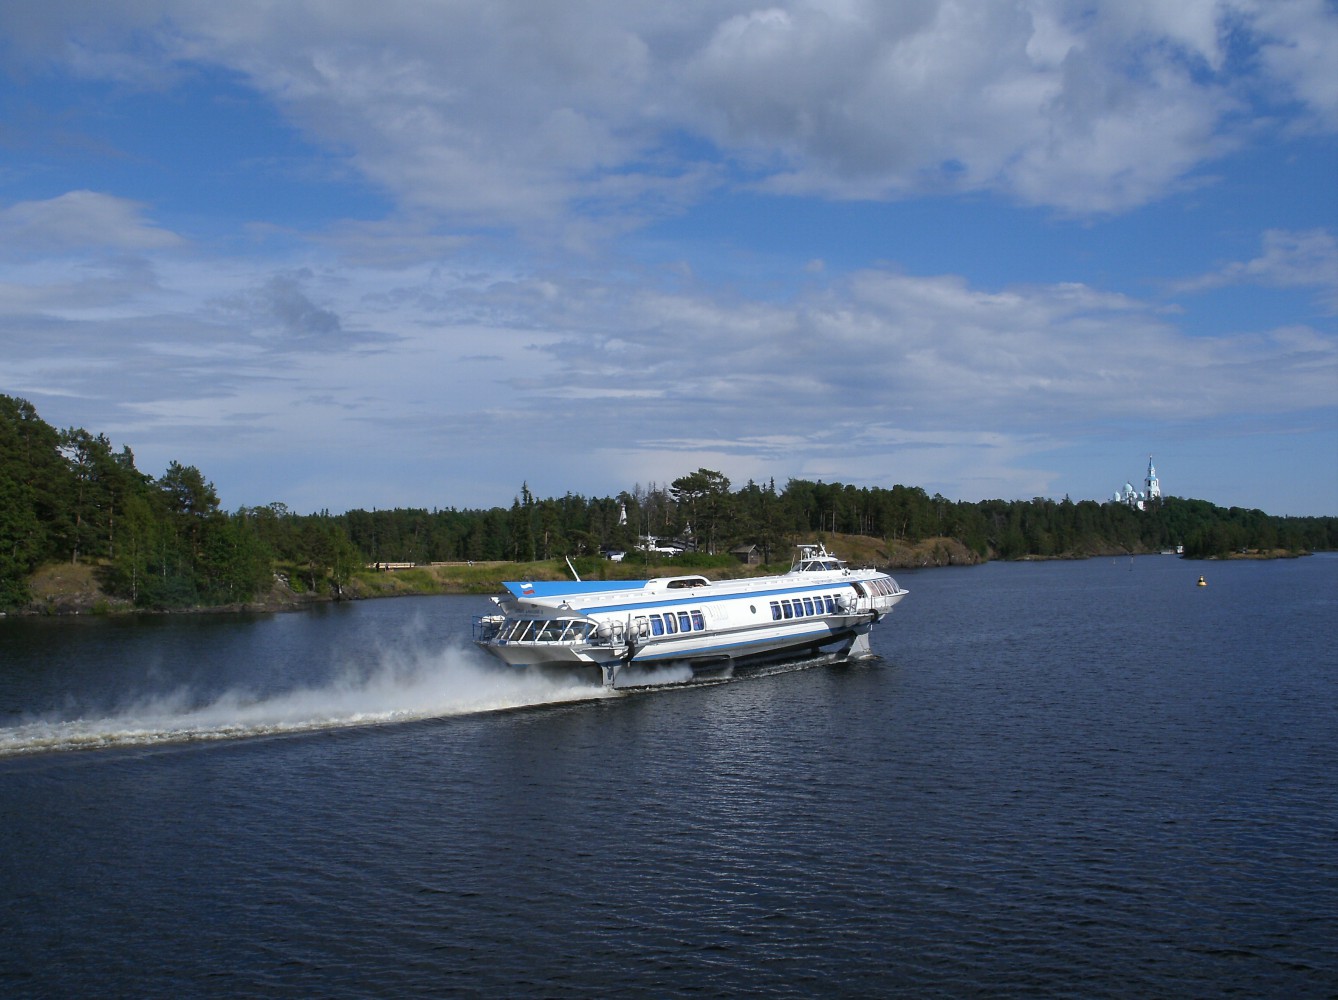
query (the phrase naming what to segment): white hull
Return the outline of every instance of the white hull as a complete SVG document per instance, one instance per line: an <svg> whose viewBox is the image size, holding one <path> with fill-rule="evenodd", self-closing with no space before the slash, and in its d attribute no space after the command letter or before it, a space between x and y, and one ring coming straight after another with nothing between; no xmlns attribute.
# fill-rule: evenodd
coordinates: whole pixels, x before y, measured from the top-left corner
<svg viewBox="0 0 1338 1000"><path fill-rule="evenodd" d="M612 686L619 672L630 666L648 669L687 666L695 672L748 663L804 658L824 653L847 657L869 654L868 632L907 594L888 575L872 570L851 571L816 547L804 547L805 555L788 574L743 580L710 582L699 576L612 583L507 583L507 594L494 598L501 613L475 619L475 642L504 662L518 667L590 668Z"/></svg>

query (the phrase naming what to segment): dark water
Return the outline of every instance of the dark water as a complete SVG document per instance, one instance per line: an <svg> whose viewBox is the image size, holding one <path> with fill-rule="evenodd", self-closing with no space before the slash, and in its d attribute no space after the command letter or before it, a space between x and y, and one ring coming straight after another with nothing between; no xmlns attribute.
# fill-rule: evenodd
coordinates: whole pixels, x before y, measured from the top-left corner
<svg viewBox="0 0 1338 1000"><path fill-rule="evenodd" d="M1338 996L1338 557L1271 563L1196 564L1166 557L901 573L912 594L873 638L880 659L603 698L598 690L498 676L463 641L478 598L386 600L298 615L83 621L0 620L0 995L603 996Z"/></svg>

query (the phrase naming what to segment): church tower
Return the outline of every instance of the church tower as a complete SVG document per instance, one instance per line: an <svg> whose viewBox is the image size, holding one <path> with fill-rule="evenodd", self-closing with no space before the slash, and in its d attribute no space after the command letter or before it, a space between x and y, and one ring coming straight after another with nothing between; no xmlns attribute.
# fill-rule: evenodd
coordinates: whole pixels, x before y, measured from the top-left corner
<svg viewBox="0 0 1338 1000"><path fill-rule="evenodd" d="M1149 462L1147 476L1145 480L1145 499L1148 501L1159 501L1161 498L1161 491L1151 456L1149 456Z"/></svg>

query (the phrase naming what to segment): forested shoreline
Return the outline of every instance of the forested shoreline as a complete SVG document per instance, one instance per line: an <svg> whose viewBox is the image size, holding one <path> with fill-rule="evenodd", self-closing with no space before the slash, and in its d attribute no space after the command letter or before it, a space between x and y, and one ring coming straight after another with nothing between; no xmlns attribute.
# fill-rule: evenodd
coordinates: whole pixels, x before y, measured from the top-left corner
<svg viewBox="0 0 1338 1000"><path fill-rule="evenodd" d="M525 484L508 507L327 511L299 515L280 503L222 511L215 489L198 468L173 461L157 479L138 470L129 446L116 450L105 434L48 426L28 401L0 394L0 610L22 610L32 605L31 578L41 567L59 563L94 566L100 589L131 608L166 609L246 604L282 585L292 593L337 597L371 563L516 562L595 557L607 550L633 551L642 536L680 540L690 550L669 565L728 558L731 551L746 550L763 563L787 559L792 543L824 534L865 536L905 548L933 539L953 539L973 560L1047 558L1164 551L1182 545L1190 558L1220 557L1247 551L1278 555L1338 549L1338 517L1277 517L1256 509L1222 508L1207 501L1169 497L1143 512L1118 503L1063 499L955 501L913 487L874 488L791 479L779 490L774 482L735 487L719 472L702 468L663 485L639 483L612 497L535 497Z"/></svg>

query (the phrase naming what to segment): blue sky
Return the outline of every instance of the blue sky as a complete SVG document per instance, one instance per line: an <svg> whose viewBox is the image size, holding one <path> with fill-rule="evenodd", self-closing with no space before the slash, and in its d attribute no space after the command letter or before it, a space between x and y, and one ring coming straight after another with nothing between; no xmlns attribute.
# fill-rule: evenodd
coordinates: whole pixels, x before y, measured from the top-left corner
<svg viewBox="0 0 1338 1000"><path fill-rule="evenodd" d="M0 392L30 399L47 422L105 432L156 476L173 460L201 467L229 508L283 501L295 510L508 505L525 481L536 495L609 495L709 467L734 481L805 478L873 486L916 485L954 499L1061 497L1104 499L1155 460L1164 492L1286 514L1338 514L1338 5L1328 0L916 2L658 3L195 2L156 0L110 5L54 0L0 6Z"/></svg>

